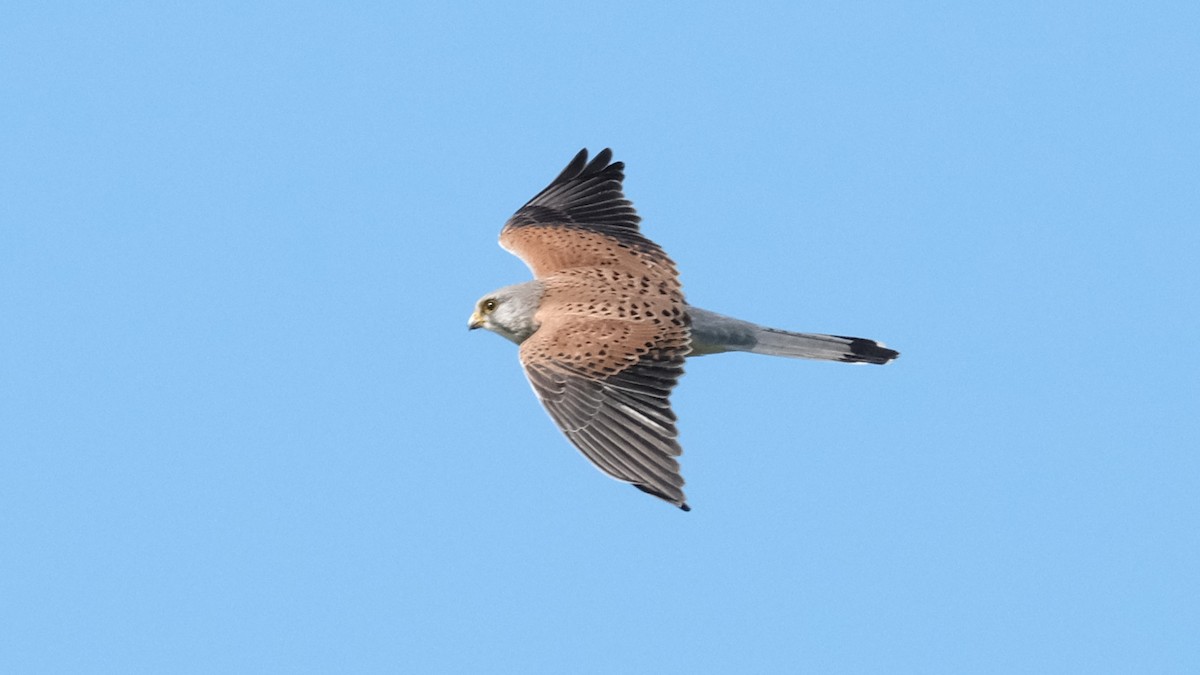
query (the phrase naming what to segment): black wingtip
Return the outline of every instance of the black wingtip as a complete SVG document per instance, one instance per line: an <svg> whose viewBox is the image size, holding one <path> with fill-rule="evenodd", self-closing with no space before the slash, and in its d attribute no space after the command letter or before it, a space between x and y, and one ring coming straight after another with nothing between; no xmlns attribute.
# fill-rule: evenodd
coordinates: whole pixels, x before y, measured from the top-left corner
<svg viewBox="0 0 1200 675"><path fill-rule="evenodd" d="M623 178L624 163L620 162L612 162L613 153L610 148L605 148L589 160L589 152L586 147L581 149L553 181L538 196L556 186L573 180L584 179L603 174L608 178L620 182ZM537 196L529 202L537 200Z"/></svg>
<svg viewBox="0 0 1200 675"><path fill-rule="evenodd" d="M583 147L560 173L551 183L551 185L571 180L580 175L584 170L588 163L588 149Z"/></svg>
<svg viewBox="0 0 1200 675"><path fill-rule="evenodd" d="M675 502L674 498L648 485L637 483L630 483L634 488L663 500L686 512L692 509L686 502Z"/></svg>
<svg viewBox="0 0 1200 675"><path fill-rule="evenodd" d="M598 173L609 166L611 162L613 154L611 148L605 148L597 154L587 165L585 169L585 173L592 174ZM584 153L587 153L585 148Z"/></svg>

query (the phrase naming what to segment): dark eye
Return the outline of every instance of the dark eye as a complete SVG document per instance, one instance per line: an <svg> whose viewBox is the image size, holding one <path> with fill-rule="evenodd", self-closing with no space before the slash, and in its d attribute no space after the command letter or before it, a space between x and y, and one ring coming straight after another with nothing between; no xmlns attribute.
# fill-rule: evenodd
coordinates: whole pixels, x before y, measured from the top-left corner
<svg viewBox="0 0 1200 675"><path fill-rule="evenodd" d="M494 310L497 306L497 302L493 299L487 299L482 303L482 307L485 312L490 312Z"/></svg>

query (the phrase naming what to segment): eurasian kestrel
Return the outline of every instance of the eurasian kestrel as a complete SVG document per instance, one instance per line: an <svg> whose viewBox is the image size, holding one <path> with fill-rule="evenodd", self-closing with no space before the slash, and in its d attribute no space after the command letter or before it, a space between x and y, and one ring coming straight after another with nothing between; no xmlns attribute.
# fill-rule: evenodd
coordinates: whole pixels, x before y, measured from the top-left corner
<svg viewBox="0 0 1200 675"><path fill-rule="evenodd" d="M639 231L640 218L622 192L623 162L611 162L612 152L607 148L589 162L584 148L550 184L516 212L501 231L500 245L522 259L532 270L535 280L500 289L479 299L468 327L486 328L520 345L519 358L539 399L569 440L602 472L688 511L677 459L681 451L669 396L683 372L684 357L733 351L859 363L886 364L899 353L868 339L781 331L728 317L687 304L673 261Z"/></svg>

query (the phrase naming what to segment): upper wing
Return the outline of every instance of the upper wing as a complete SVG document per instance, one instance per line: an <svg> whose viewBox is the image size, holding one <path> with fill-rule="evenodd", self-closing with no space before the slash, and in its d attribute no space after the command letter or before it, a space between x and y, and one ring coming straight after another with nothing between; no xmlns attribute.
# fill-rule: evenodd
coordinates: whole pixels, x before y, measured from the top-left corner
<svg viewBox="0 0 1200 675"><path fill-rule="evenodd" d="M658 324L614 319L591 319L576 316L546 323L520 347L520 357L533 388L552 418L576 447L601 471L689 511L677 460L682 451L677 439L676 418L670 407L669 395L683 372L683 361L689 347L686 318Z"/></svg>
<svg viewBox="0 0 1200 675"><path fill-rule="evenodd" d="M623 162L611 162L612 150L605 149L589 162L584 148L553 181L513 215L501 231L500 245L524 260L538 278L574 267L602 265L621 265L645 268L675 276L674 265L658 245L643 236L638 229L640 218L622 191Z"/></svg>

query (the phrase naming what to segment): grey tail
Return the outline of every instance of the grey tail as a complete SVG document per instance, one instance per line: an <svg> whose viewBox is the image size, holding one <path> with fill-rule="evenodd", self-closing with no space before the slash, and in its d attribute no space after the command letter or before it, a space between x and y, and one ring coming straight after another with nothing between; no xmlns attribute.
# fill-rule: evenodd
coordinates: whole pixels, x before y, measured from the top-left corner
<svg viewBox="0 0 1200 675"><path fill-rule="evenodd" d="M899 353L875 341L863 338L818 334L797 333L762 327L755 334L756 342L746 351L770 355L858 363L885 364L898 357Z"/></svg>
<svg viewBox="0 0 1200 675"><path fill-rule="evenodd" d="M777 356L859 363L885 364L898 357L899 353L875 341L862 338L820 334L798 333L765 327L691 306L688 310L691 321L693 356L733 351L742 351Z"/></svg>

